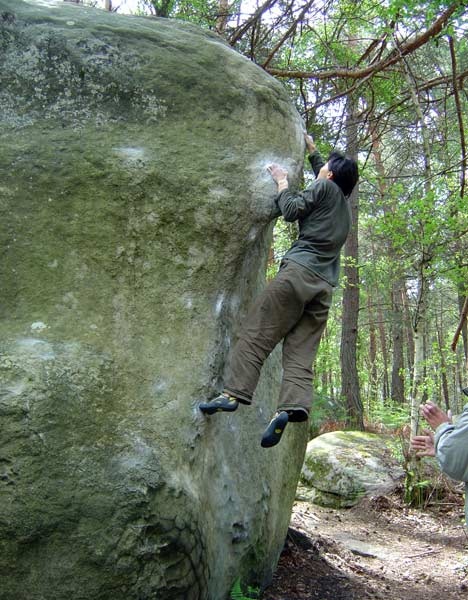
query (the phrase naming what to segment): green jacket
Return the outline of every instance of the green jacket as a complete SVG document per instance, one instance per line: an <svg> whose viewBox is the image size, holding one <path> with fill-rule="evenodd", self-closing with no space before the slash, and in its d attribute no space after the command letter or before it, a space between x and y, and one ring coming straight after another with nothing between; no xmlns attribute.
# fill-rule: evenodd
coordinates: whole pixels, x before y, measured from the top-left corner
<svg viewBox="0 0 468 600"><path fill-rule="evenodd" d="M335 287L338 283L340 264L340 253L351 227L351 214L349 204L340 188L331 180L320 179L313 182L311 186L301 192L286 190L277 195L276 201L278 208L286 221L298 221L299 229L299 235L297 240L283 257L302 265L321 277ZM316 177L325 162L317 151L308 157Z"/></svg>
<svg viewBox="0 0 468 600"><path fill-rule="evenodd" d="M466 404L461 415L454 424L449 423L445 423L441 425L435 430L434 441L436 452L436 458L443 472L453 479L465 482L465 517L468 525L468 404Z"/></svg>

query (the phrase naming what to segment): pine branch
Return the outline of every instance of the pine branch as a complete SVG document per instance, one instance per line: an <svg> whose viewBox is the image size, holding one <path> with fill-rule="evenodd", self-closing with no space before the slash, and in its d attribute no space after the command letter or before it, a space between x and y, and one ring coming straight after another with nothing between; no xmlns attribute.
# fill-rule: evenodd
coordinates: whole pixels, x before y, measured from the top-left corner
<svg viewBox="0 0 468 600"><path fill-rule="evenodd" d="M274 76L295 79L327 79L338 77L357 80L376 75L378 73L399 62L406 56L414 52L440 33L446 25L450 18L456 11L460 7L464 5L465 1L457 1L449 6L446 11L442 13L426 31L409 39L400 46L390 51L386 58L368 66L360 69L339 68L323 71L309 71L287 70L271 68L266 68L267 72Z"/></svg>
<svg viewBox="0 0 468 600"><path fill-rule="evenodd" d="M315 0L311 0L310 2L306 3L299 15L274 47L265 61L262 66L265 70L278 51L282 46L295 32L299 23L301 22L303 18L307 13L310 7L311 7Z"/></svg>
<svg viewBox="0 0 468 600"><path fill-rule="evenodd" d="M251 27L255 25L262 15L270 9L276 4L277 0L268 0L262 4L248 20L239 28L233 32L228 41L231 46L235 45Z"/></svg>

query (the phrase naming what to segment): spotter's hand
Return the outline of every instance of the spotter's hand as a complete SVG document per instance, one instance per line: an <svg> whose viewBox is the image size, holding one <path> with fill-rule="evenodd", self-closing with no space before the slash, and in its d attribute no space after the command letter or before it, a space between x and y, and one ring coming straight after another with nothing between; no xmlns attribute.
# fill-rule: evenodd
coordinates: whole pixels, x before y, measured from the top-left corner
<svg viewBox="0 0 468 600"><path fill-rule="evenodd" d="M425 434L423 435L414 436L411 440L411 448L414 452L416 456L420 457L425 456L435 456L434 435L430 432L425 430L421 433Z"/></svg>
<svg viewBox="0 0 468 600"><path fill-rule="evenodd" d="M434 430L439 426L444 423L451 423L451 415L446 413L438 407L438 406L431 402L427 402L427 403L420 406L420 414Z"/></svg>

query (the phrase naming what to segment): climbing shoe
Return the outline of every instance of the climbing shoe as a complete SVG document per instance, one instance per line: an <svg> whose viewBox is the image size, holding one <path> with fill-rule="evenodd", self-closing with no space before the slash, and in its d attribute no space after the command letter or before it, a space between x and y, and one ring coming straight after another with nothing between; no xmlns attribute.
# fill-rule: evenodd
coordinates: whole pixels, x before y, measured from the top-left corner
<svg viewBox="0 0 468 600"><path fill-rule="evenodd" d="M285 429L289 419L288 413L285 411L281 411L276 413L265 431L262 437L261 446L266 448L274 446L278 444Z"/></svg>
<svg viewBox="0 0 468 600"><path fill-rule="evenodd" d="M204 414L211 415L217 412L233 412L237 409L239 404L238 400L234 397L223 393L209 402L204 402L200 403L199 408Z"/></svg>

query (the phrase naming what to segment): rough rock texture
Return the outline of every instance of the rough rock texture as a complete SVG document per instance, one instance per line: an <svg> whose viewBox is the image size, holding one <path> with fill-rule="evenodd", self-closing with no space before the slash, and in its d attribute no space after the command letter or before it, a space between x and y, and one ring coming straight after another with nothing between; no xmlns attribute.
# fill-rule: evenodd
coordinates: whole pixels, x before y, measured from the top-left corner
<svg viewBox="0 0 468 600"><path fill-rule="evenodd" d="M0 0L0 423L0 599L224 600L237 578L256 586L269 581L285 537L307 439L306 424L290 426L280 446L266 451L259 446L261 434L275 408L279 363L274 355L265 367L253 408L241 407L236 414L204 418L197 409L198 402L218 389L229 347L248 304L263 284L275 187L264 167L273 159L288 164L292 181L299 179L303 156L302 123L281 85L208 33L184 23L116 15L63 2Z"/></svg>
<svg viewBox="0 0 468 600"><path fill-rule="evenodd" d="M301 484L298 490L298 499L308 500L319 505L335 508L351 507L364 497L381 493L387 493L395 488L405 475L398 459L398 442L393 438L370 433L338 431L324 434L315 438L308 443L305 460L301 475Z"/></svg>

